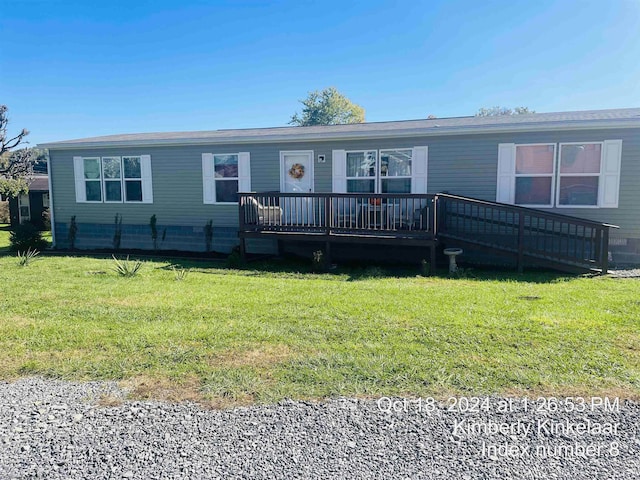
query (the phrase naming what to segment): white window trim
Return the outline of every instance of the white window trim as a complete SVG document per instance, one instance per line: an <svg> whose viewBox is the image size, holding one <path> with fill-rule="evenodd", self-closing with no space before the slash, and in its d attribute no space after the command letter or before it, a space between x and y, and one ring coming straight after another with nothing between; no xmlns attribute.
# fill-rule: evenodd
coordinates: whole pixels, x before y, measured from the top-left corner
<svg viewBox="0 0 640 480"><path fill-rule="evenodd" d="M410 167L411 171L411 175L407 176L382 176L381 171L377 171L377 175L379 180L378 192L382 193L382 181L385 180L408 180L406 179L412 180L414 177L414 162L413 147L407 147L405 148L387 148L378 150L378 159L377 161L379 169L376 170L381 170L382 152L396 151L401 150L407 150L411 152L411 162ZM411 191L411 184L410 186L410 193Z"/></svg>
<svg viewBox="0 0 640 480"><path fill-rule="evenodd" d="M346 183L345 188L347 193L356 193L354 192L348 192L349 180L372 181L374 182L374 193L378 193L378 180L379 174L378 170L379 164L379 151L376 149L358 149L354 150L345 150L345 179ZM346 175L346 171L348 171L348 153L365 153L367 152L376 152L376 174L373 176L350 176Z"/></svg>
<svg viewBox="0 0 640 480"><path fill-rule="evenodd" d="M126 203L137 204L144 203L144 183L142 171L143 168L142 163L142 155L121 155L121 166L122 198L122 203ZM140 169L141 173L139 178L125 178L124 158L137 158L140 163ZM141 191L142 199L138 201L139 200L126 200L126 180L133 181L140 181L141 187Z"/></svg>
<svg viewBox="0 0 640 480"><path fill-rule="evenodd" d="M104 190L102 180L102 161L101 157L89 156L91 157L82 157L82 172L83 186L85 190L85 199L83 203L90 203L99 204L104 203ZM98 179L87 179L84 175L84 160L98 160L99 164L99 168L100 176ZM100 186L101 195L101 199L99 201L86 199L86 182L99 182Z"/></svg>
<svg viewBox="0 0 640 480"><path fill-rule="evenodd" d="M603 162L605 151L604 141L586 141L582 142L562 142L558 144L557 155L557 182L556 201L555 208L572 209L597 209L601 207L603 192ZM561 156L562 146L567 145L587 145L585 144L600 145L601 147L600 164L598 173L577 173L563 174L560 172L561 166ZM560 186L562 177L598 177L598 188L596 204L594 205L560 205Z"/></svg>
<svg viewBox="0 0 640 480"><path fill-rule="evenodd" d="M80 174L83 188L84 188L84 200L78 201L76 193L76 203L111 204L118 204L122 203L133 204L149 204L153 203L152 190L152 180L150 176L146 181L143 171L144 167L143 162L148 161L150 166L150 155L139 154L133 155L124 154L119 156L114 155L100 156L74 157L74 160L79 157L82 168L80 172L76 172L74 166L74 175ZM124 157L129 158L138 158L140 162L141 176L139 179L127 179L130 180L138 180L141 182L142 196L142 200L126 200L126 196L124 172ZM117 182L118 179L104 179L104 164L102 160L106 158L116 158L120 160L120 172L121 200L117 201L107 201L106 196L105 181ZM84 175L84 160L99 160L99 165L100 179L87 179ZM86 182L100 182L101 200L86 200ZM149 192L149 197L145 202L145 182L149 182L147 189ZM76 188L78 188L78 180L76 177Z"/></svg>
<svg viewBox="0 0 640 480"><path fill-rule="evenodd" d="M413 179L415 165L413 164L414 158L414 154L413 149L416 147L398 147L394 148L388 148L380 149L368 148L352 150L345 150L345 169L348 156L349 153L357 153L376 152L376 157L375 176L344 176L346 182L345 189L348 193L348 180L374 181L374 194L381 194L382 186L382 180L407 179ZM406 150L411 151L411 176L382 176L380 171L381 163L381 158L382 152L396 151L399 150Z"/></svg>
<svg viewBox="0 0 640 480"><path fill-rule="evenodd" d="M216 191L217 193L216 183L220 181L234 181L234 180L238 182L238 191L240 191L240 152L235 152L233 153L214 153L212 157L212 162L213 183L214 187L213 192L213 203L219 205L238 205L238 202L218 202L216 199ZM226 155L235 155L237 158L238 177L229 177L215 178L215 156L223 156Z"/></svg>
<svg viewBox="0 0 640 480"><path fill-rule="evenodd" d="M514 155L514 177L513 179L514 205L529 208L553 208L555 203L556 183L556 176L558 152L559 150L556 143L528 143L524 144L515 144ZM553 146L554 150L553 157L553 168L551 173L539 174L517 174L517 147L526 147L530 146ZM539 204L519 204L515 202L516 194L516 179L525 177L551 177L550 203L541 205Z"/></svg>
<svg viewBox="0 0 640 480"><path fill-rule="evenodd" d="M123 175L123 162L122 157L118 156L105 156L100 158L100 169L101 173L102 193L103 203L123 203L124 197L124 192L122 179ZM120 179L106 179L104 175L104 159L118 159L120 166ZM112 200L110 201L106 199L106 182L120 183L121 200Z"/></svg>

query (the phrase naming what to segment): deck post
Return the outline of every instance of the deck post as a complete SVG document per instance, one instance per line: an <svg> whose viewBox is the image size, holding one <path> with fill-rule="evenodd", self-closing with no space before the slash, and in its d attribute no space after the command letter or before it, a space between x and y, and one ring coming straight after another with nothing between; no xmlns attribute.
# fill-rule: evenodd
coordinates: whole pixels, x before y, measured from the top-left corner
<svg viewBox="0 0 640 480"><path fill-rule="evenodd" d="M524 246L524 213L520 211L518 214L518 242L517 263L517 267L518 273L523 273Z"/></svg>
<svg viewBox="0 0 640 480"><path fill-rule="evenodd" d="M601 253L600 251L601 259L601 275L606 275L608 272L608 257L609 231L609 227L605 226L602 231L602 236Z"/></svg>
<svg viewBox="0 0 640 480"><path fill-rule="evenodd" d="M331 197L327 196L326 196L324 200L324 218L325 228L326 234L327 236L331 234L331 223L332 218L331 211Z"/></svg>
<svg viewBox="0 0 640 480"><path fill-rule="evenodd" d="M245 224L245 213L244 208L245 202L245 198L241 193L239 196L239 202L238 209L239 215L238 228L239 232L238 233L240 242L239 249L242 262L246 261L246 240L244 236Z"/></svg>
<svg viewBox="0 0 640 480"><path fill-rule="evenodd" d="M326 240L325 245L324 266L327 271L331 268L332 261L331 248L331 242Z"/></svg>

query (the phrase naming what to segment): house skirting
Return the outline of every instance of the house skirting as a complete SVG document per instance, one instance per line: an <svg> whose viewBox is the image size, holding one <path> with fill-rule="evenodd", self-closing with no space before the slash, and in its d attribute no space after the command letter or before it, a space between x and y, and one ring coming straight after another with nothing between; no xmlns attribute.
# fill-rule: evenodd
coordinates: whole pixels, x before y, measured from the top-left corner
<svg viewBox="0 0 640 480"><path fill-rule="evenodd" d="M159 225L157 227L157 250L168 250L198 252L207 252L207 246L204 226ZM75 241L75 248L80 250L101 249L115 249L114 240L116 232L116 224L82 223L76 223L77 229ZM154 250L154 246L149 225L128 225L122 224L119 249L127 249ZM210 247L210 251L221 253L230 253L239 243L237 228L232 226L214 226ZM56 248L63 249L70 248L69 231L69 223L55 222ZM277 253L277 245L271 240L252 240L248 246L248 252L253 253Z"/></svg>

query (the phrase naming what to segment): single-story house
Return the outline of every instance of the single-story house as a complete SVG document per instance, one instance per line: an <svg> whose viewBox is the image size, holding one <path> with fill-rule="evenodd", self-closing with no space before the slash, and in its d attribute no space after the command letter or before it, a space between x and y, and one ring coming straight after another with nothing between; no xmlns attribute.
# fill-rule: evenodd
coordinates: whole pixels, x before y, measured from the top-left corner
<svg viewBox="0 0 640 480"><path fill-rule="evenodd" d="M43 214L49 210L50 206L50 201L48 180L48 176L37 174L30 180L28 193L22 194L15 198L9 198L10 225L14 227L24 222L29 222L40 228L46 228Z"/></svg>
<svg viewBox="0 0 640 480"><path fill-rule="evenodd" d="M502 236L536 237L538 251L564 248L585 258L604 244L628 260L640 259L640 108L482 117L443 118L341 125L113 135L40 144L48 151L54 245L59 248L69 247L69 224L75 217L77 249L112 248L118 215L121 219L119 242L122 248L154 248L149 225L152 214L157 218L157 249L228 252L240 242L247 252L272 252L291 240L367 244L375 240L388 246L432 245L440 234L463 241L486 235L492 245ZM534 245L521 240L509 247L514 255L527 256ZM620 227L609 230L604 223Z"/></svg>

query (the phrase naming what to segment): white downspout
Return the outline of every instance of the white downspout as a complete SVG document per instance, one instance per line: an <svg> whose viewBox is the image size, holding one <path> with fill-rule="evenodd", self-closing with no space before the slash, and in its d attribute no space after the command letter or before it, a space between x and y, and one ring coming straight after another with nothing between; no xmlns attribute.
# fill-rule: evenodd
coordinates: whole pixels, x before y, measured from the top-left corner
<svg viewBox="0 0 640 480"><path fill-rule="evenodd" d="M50 156L48 148L45 152L47 163L48 182L49 196L49 210L51 227L52 237L52 248L55 248L56 244L55 222L54 213L54 206L52 186L52 173Z"/></svg>

